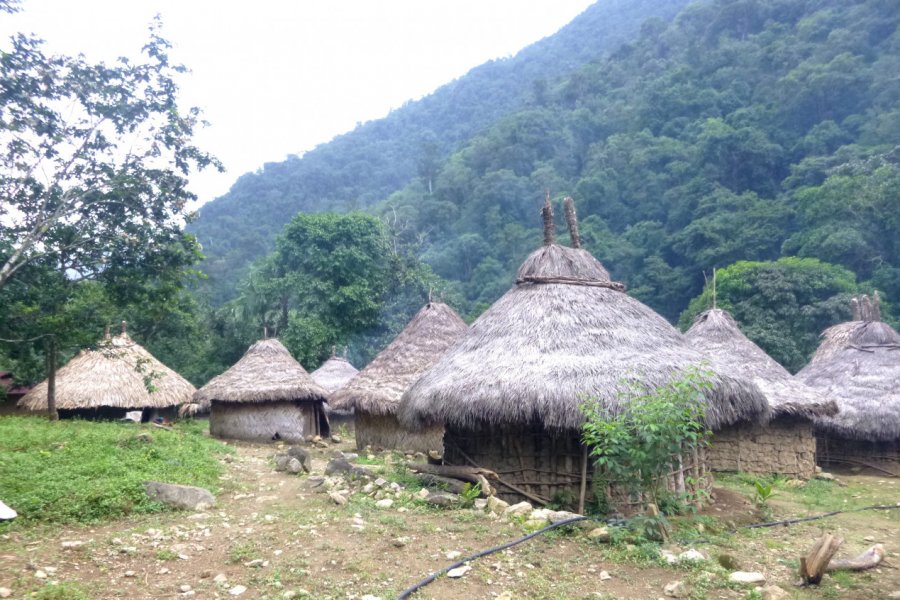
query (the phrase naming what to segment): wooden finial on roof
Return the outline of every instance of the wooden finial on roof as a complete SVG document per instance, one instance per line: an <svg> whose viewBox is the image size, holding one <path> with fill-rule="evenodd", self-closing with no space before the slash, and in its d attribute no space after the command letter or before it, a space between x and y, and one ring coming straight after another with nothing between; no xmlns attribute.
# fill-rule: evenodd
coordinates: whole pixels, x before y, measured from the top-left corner
<svg viewBox="0 0 900 600"><path fill-rule="evenodd" d="M110 335L110 331L111 327L108 323L105 328L104 334L104 338L105 340L109 340L111 336Z"/></svg>
<svg viewBox="0 0 900 600"><path fill-rule="evenodd" d="M266 324L263 324L263 339L267 339L268 337L268 328Z"/></svg>
<svg viewBox="0 0 900 600"><path fill-rule="evenodd" d="M125 335L127 332L127 321L123 320L121 323L121 334Z"/></svg>
<svg viewBox="0 0 900 600"><path fill-rule="evenodd" d="M873 294L872 311L872 321L881 321L880 302L880 296L877 290L874 290Z"/></svg>
<svg viewBox="0 0 900 600"><path fill-rule="evenodd" d="M853 321L858 321L862 320L859 301L857 297L853 297L850 302Z"/></svg>
<svg viewBox="0 0 900 600"><path fill-rule="evenodd" d="M564 213L570 234L573 248L581 248L582 246L578 225L577 216L573 199L567 196L564 200Z"/></svg>
<svg viewBox="0 0 900 600"><path fill-rule="evenodd" d="M548 189L546 193L544 205L541 210L542 219L543 219L544 240L544 244L546 247L555 243L555 227L553 219L553 212L550 200L550 193Z"/></svg>
<svg viewBox="0 0 900 600"><path fill-rule="evenodd" d="M716 268L713 268L712 285L712 301L714 311L717 307L717 301L716 278Z"/></svg>

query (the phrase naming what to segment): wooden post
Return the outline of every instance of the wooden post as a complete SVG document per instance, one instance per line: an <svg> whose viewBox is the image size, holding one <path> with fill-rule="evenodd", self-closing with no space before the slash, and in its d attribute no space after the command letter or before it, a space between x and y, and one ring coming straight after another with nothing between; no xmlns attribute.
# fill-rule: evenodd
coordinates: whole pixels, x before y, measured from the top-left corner
<svg viewBox="0 0 900 600"><path fill-rule="evenodd" d="M55 337L51 335L48 339L47 348L47 363L48 377L47 398L48 420L55 421L59 419L59 415L56 406L55 390L56 386L57 360L57 347Z"/></svg>
<svg viewBox="0 0 900 600"><path fill-rule="evenodd" d="M843 538L836 538L830 534L826 534L817 541L806 555L800 558L800 576L805 584L818 584L821 580L831 559L843 542Z"/></svg>
<svg viewBox="0 0 900 600"><path fill-rule="evenodd" d="M587 465L588 461L588 450L587 445L583 445L583 449L581 471L580 491L578 509L578 514L584 514L586 494Z"/></svg>

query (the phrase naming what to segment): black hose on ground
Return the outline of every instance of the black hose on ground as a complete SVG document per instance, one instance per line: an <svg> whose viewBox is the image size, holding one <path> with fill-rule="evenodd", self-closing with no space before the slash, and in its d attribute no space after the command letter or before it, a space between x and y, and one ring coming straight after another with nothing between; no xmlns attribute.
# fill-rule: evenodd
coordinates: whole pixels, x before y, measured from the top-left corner
<svg viewBox="0 0 900 600"><path fill-rule="evenodd" d="M524 536L499 546L493 547L460 560L432 574L400 593L395 600L402 600L434 581L443 574L468 562L506 549L524 542L553 529L563 526L586 520L608 523L616 519L606 519L598 517L580 516L555 523ZM870 510L881 510L900 509L900 503L893 505L875 505L859 508L834 511L810 517L797 518L779 521L763 522L742 526L730 531L733 533L740 529L764 528L779 526L788 526L797 523L818 520L844 513L859 512ZM696 540L692 543L699 543L708 542L708 540Z"/></svg>

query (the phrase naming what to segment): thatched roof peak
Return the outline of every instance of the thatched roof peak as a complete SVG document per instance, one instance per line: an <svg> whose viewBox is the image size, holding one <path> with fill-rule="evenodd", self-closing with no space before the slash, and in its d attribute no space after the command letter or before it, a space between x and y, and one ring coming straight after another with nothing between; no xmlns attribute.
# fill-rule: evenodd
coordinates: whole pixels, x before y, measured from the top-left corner
<svg viewBox="0 0 900 600"><path fill-rule="evenodd" d="M281 342L274 338L259 340L251 345L239 361L225 372L214 378L194 394L194 401L207 404L213 400L233 403L284 401L325 401L328 392L315 382L301 365Z"/></svg>
<svg viewBox="0 0 900 600"><path fill-rule="evenodd" d="M114 337L106 336L94 350L83 350L56 373L56 407L63 410L93 409L103 407L135 409L150 408L164 408L190 402L195 389L192 384L151 355L148 351L131 339L125 331ZM36 386L19 401L17 406L31 410L47 410L47 380Z"/></svg>
<svg viewBox="0 0 900 600"><path fill-rule="evenodd" d="M345 358L334 354L317 369L311 373L312 379L330 393L332 393L344 387L359 371Z"/></svg>
<svg viewBox="0 0 900 600"><path fill-rule="evenodd" d="M350 410L377 415L395 414L402 395L416 379L464 336L468 327L452 308L442 302L429 302L413 318L399 335L344 387L330 397L329 407L339 410Z"/></svg>
<svg viewBox="0 0 900 600"><path fill-rule="evenodd" d="M819 390L814 390L796 379L781 365L743 334L731 314L715 307L699 314L685 335L693 347L704 353L719 371L725 373L738 373L751 380L762 390L770 404L772 416L792 415L808 418L816 416L833 416L838 410L836 403Z"/></svg>
<svg viewBox="0 0 900 600"><path fill-rule="evenodd" d="M438 361L404 394L398 417L410 428L442 423L468 428L480 422L524 424L538 422L550 429L579 428L584 419L579 406L585 396L596 397L612 410L617 410L620 397L636 381L652 387L662 385L693 366L701 366L705 359L662 316L623 292L624 287L611 281L605 268L585 250L551 243L533 252L518 270L517 284L475 321L465 338ZM713 429L743 420L756 420L764 416L769 406L760 390L751 382L714 373L707 397L707 421Z"/></svg>

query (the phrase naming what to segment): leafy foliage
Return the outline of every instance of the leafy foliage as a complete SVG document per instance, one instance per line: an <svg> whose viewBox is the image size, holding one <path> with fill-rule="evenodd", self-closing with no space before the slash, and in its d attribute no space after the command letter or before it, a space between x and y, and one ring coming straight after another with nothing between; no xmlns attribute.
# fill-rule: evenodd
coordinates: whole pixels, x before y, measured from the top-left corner
<svg viewBox="0 0 900 600"><path fill-rule="evenodd" d="M707 379L698 371L690 371L661 387L648 389L635 382L630 393L619 400L619 409L611 410L594 399L588 399L582 403L581 409L585 416L582 437L597 465L610 481L622 486L629 493L648 493L659 506L661 481L678 462L678 458L707 443L709 434L704 422L705 406L702 394L711 387Z"/></svg>

